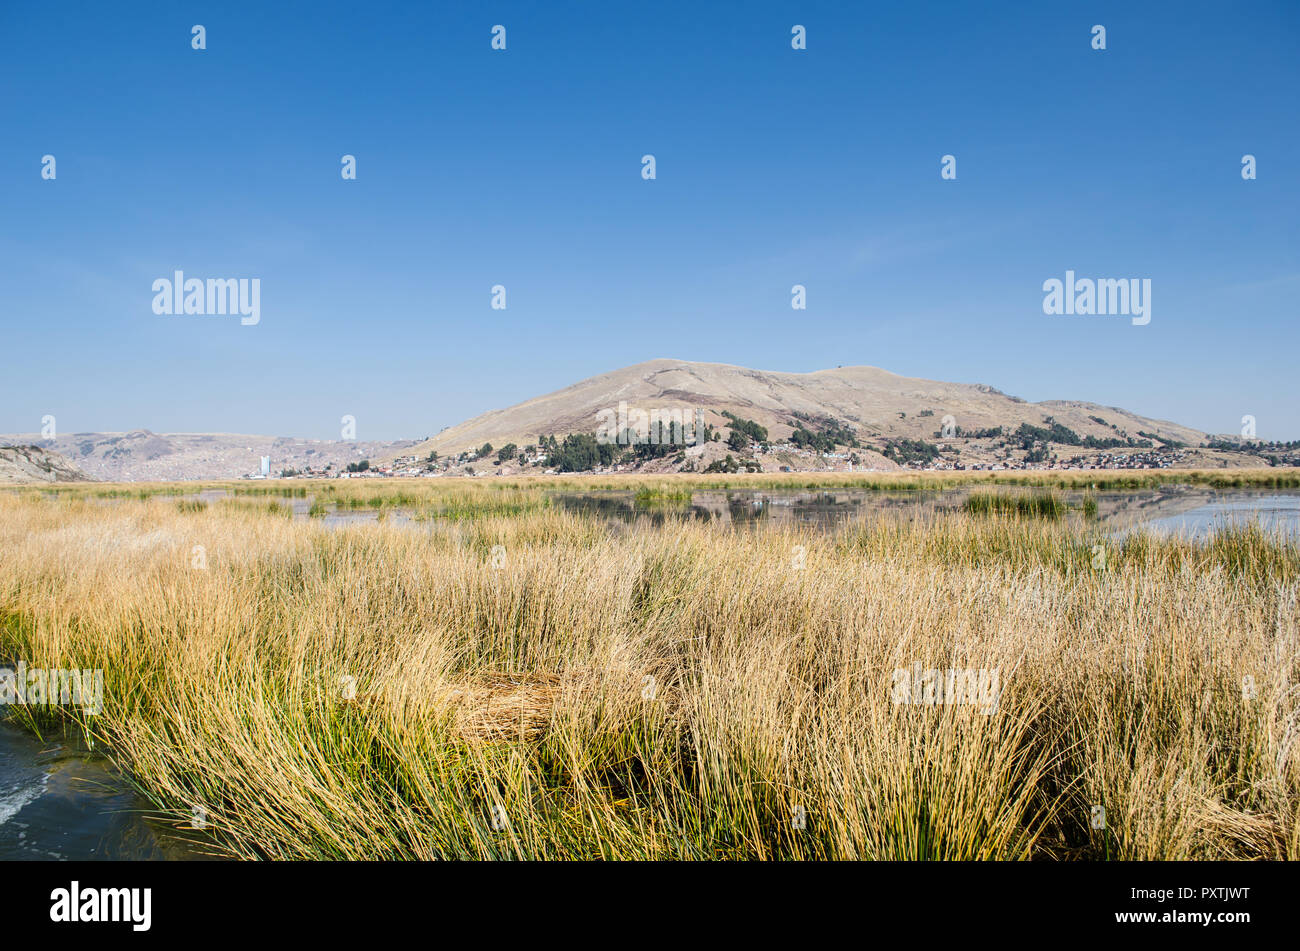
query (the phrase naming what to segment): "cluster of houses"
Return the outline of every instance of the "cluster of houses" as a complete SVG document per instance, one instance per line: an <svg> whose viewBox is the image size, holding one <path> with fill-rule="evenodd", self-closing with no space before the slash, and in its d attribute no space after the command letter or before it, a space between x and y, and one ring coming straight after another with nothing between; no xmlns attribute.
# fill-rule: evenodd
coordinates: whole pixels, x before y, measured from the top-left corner
<svg viewBox="0 0 1300 951"><path fill-rule="evenodd" d="M1190 454L1184 450L1169 449L1157 451L1153 450L1112 454L1097 454L1089 458L1082 456L1073 456L1066 464L1069 468L1084 469L1166 469L1188 460Z"/></svg>
<svg viewBox="0 0 1300 951"><path fill-rule="evenodd" d="M280 471L281 478L428 478L444 476L454 469L465 475L509 474L525 467L552 475L557 470L544 467L548 459L548 453L535 445L522 448L516 458L503 464L496 461L491 454L481 457L473 450L435 460L411 454L399 457L388 463L366 464L366 468L338 468L334 463ZM1165 449L1094 453L1090 455L1076 455L1062 461L1058 456L1042 462L1028 462L1007 457L1000 460L976 462L943 457L906 463L903 468L927 471L987 471L1077 469L1167 469L1187 461L1188 454L1185 450ZM763 445L752 441L748 449L754 458L778 456L807 463L797 467L802 471L870 471L853 450L821 452L787 442ZM638 465L619 463L592 469L596 475L636 471ZM249 480L270 477L269 458L263 456L259 473L243 476ZM780 472L794 471L794 465L778 465ZM697 456L701 448L696 447L686 455ZM482 470L474 470L477 463L484 463Z"/></svg>
<svg viewBox="0 0 1300 951"><path fill-rule="evenodd" d="M1189 461L1189 454L1183 450L1167 449L1117 453L1097 453L1091 456L1075 455L1064 461L1057 459L1041 462L1026 462L1008 458L994 462L964 463L953 460L939 459L929 463L911 463L906 468L930 471L1086 470L1168 469Z"/></svg>
<svg viewBox="0 0 1300 951"><path fill-rule="evenodd" d="M366 467L339 468L333 462L318 466L306 465L301 468L280 470L280 478L319 479L412 478L441 477L453 469L482 462L496 474L502 474L502 470L491 456L479 457L473 449L457 455L435 460L411 454L398 457L387 463L365 463ZM529 447L511 463L521 466L540 466L546 462L549 454L534 447ZM246 479L261 479L269 477L269 460L264 457L261 472L242 476ZM482 475L488 472L466 471L465 475ZM598 471L616 471L612 468ZM550 475L554 469L545 469Z"/></svg>
<svg viewBox="0 0 1300 951"><path fill-rule="evenodd" d="M783 455L807 459L819 459L847 462L853 454L851 451L823 453L805 447L801 447L791 443L769 443L766 448L760 444L751 442L750 449L755 455L772 454Z"/></svg>

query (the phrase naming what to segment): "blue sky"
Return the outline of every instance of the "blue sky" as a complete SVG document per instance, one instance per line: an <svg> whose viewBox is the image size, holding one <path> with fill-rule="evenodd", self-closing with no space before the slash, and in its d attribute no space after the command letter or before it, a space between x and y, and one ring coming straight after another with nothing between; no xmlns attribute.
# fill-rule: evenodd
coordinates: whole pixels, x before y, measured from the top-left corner
<svg viewBox="0 0 1300 951"><path fill-rule="evenodd" d="M1261 438L1300 439L1296 365L1300 339L1300 2L1224 3L355 3L0 3L0 339L7 357L0 392L0 432L34 432L53 413L61 430L223 431L338 438L340 416L355 415L358 439L418 438L464 419L637 361L666 356L796 372L865 363L915 377L986 383L1028 399L1085 399L1224 433L1254 414ZM243 327L237 318L155 316L151 283L179 268L191 276L261 278L261 323ZM1082 276L1152 280L1152 319L1044 316L1042 282L1070 269ZM790 287L807 286L808 310L791 310ZM357 181L340 178L341 155L357 156ZM957 180L940 179L941 155L957 156ZM1258 180L1242 181L1241 156L1257 156ZM794 23L807 27L808 50L790 49ZM206 26L207 50L191 50L191 25ZM1107 26L1107 50L1090 48L1092 25ZM492 285L507 287L507 310L490 309ZM644 153L657 156L657 180L640 178ZM41 180L42 155L56 156L57 179ZM506 26L507 50L492 51L490 29Z"/></svg>

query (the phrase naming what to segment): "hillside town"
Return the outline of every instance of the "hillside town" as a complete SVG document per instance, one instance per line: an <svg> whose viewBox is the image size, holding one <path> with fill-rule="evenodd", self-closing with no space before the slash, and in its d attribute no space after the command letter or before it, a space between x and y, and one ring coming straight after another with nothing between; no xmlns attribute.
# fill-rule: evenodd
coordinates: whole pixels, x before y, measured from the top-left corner
<svg viewBox="0 0 1300 951"><path fill-rule="evenodd" d="M470 477L563 474L805 472L1111 470L1141 470L1293 463L1300 447L1274 446L1278 459L1273 462L1265 444L1233 443L1190 447L1179 443L1131 437L1121 431L1111 438L1083 437L1046 417L1045 428L1026 425L1015 431L991 430L968 435L935 433L935 441L860 435L851 426L832 420L792 420L792 436L771 440L766 427L729 413L725 425L705 427L698 442L674 435L651 441L644 432L610 444L588 434L546 435L523 447L511 443L496 449L490 442L449 455L404 453L391 458L278 469L278 478L345 479ZM245 475L252 479L272 477L268 459L264 459L262 471Z"/></svg>

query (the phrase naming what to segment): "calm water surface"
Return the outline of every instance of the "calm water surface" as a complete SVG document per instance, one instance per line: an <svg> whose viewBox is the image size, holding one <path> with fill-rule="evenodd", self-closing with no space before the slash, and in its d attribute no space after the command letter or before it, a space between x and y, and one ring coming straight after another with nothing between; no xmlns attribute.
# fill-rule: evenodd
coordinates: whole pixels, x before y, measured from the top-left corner
<svg viewBox="0 0 1300 951"><path fill-rule="evenodd" d="M601 516L613 522L662 524L677 520L694 520L756 528L793 522L831 531L847 520L897 513L917 517L941 511L959 511L972 491L1030 495L1044 490L1032 487L992 486L934 490L886 491L867 489L804 490L800 489L729 490L696 490L689 500L642 501L630 490L552 493L553 504L566 510ZM1300 490L1258 489L1222 489L1169 485L1151 489L1087 492L1083 490L1057 491L1056 495L1068 504L1070 517L1080 517L1083 499L1090 494L1096 501L1100 522L1118 535L1142 528L1157 534L1202 539L1225 527L1254 523L1290 538L1300 539ZM421 524L426 520L418 510L400 507L383 510L339 508L325 496L328 512L318 520L332 526L372 522L384 519L395 524ZM307 519L313 497L277 499L292 508L295 519ZM225 490L208 490L197 495L205 501L215 502L229 496Z"/></svg>
<svg viewBox="0 0 1300 951"><path fill-rule="evenodd" d="M932 513L960 511L971 492L1030 495L1044 490L1025 487L1000 486L992 488L966 488L932 491L890 492L854 489L823 491L779 490L697 491L689 501L640 503L632 492L573 493L557 495L557 505L626 522L644 519L660 523L675 519L699 520L757 528L784 523L800 523L831 530L852 519L869 519L885 516L923 517ZM1118 535L1141 528L1159 535L1204 539L1224 527L1254 524L1300 541L1300 491L1233 489L1219 490L1181 486L1166 486L1154 489L1092 492L1059 490L1055 494L1068 505L1067 518L1082 518L1082 501L1090 494L1096 501L1099 522Z"/></svg>

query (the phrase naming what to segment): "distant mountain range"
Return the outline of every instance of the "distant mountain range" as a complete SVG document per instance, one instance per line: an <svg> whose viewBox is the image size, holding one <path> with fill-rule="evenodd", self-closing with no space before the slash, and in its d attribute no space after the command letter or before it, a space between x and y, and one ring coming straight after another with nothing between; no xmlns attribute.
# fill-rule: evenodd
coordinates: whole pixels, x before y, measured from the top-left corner
<svg viewBox="0 0 1300 951"><path fill-rule="evenodd" d="M269 457L272 477L286 470L339 471L363 459L419 466L437 452L443 474L542 471L521 461L476 457L482 445L534 447L545 437L597 433L603 420L621 412L679 411L685 418L702 420L719 438L688 452L648 460L641 471L701 470L736 448L725 443L740 419L767 429L769 444L785 445L810 433L856 443L851 452L770 450L750 462L768 471L855 467L889 469L923 460L944 466L985 467L1054 457L1062 463L1096 452L1161 452L1160 465L1232 466L1261 465L1261 459L1245 452L1200 448L1210 437L1200 430L1119 408L1072 400L1027 401L982 384L950 383L900 376L875 367L853 366L803 373L770 372L723 364L657 359L602 374L507 408L481 414L422 441L370 442L313 440L234 434L75 433L48 440L30 434L0 435L0 444L35 444L66 457L70 468L102 481L230 480L259 472L262 457Z"/></svg>
<svg viewBox="0 0 1300 951"><path fill-rule="evenodd" d="M336 471L363 459L388 457L414 444L414 441L381 442L333 441L236 434L157 434L144 429L125 433L65 433L52 440L36 434L0 435L0 445L34 445L57 453L90 478L106 481L166 481L235 479L260 472L261 457L269 457L273 477L285 470L320 469L332 462Z"/></svg>

